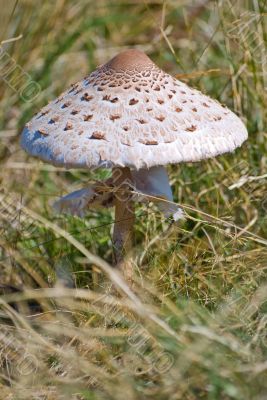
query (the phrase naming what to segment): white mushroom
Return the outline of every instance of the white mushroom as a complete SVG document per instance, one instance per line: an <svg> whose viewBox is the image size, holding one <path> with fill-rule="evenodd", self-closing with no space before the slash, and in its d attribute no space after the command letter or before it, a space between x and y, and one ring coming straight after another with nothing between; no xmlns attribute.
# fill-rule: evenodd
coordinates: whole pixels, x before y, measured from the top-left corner
<svg viewBox="0 0 267 400"><path fill-rule="evenodd" d="M57 203L58 209L81 212L87 205L109 203L115 206L114 246L119 260L130 246L134 220L133 201L153 196L158 198L158 206L167 216L173 214L175 218L181 215L179 210L175 205L171 206L172 196L164 165L183 162L197 161L232 151L241 145L247 138L247 130L241 120L231 111L197 90L193 89L159 69L145 54L138 50L132 49L123 52L93 72L82 81L74 85L57 99L42 109L27 125L22 134L21 145L30 154L59 166L86 168L109 167L113 169L112 188L112 196L107 193L98 193L96 186L79 191L67 196ZM132 196L132 189L140 194Z"/></svg>

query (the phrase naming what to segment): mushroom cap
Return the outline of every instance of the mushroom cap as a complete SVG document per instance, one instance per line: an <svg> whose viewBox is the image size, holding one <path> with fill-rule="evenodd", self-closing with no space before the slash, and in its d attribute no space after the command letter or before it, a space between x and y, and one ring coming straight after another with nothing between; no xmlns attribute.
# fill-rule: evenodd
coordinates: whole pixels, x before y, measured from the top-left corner
<svg viewBox="0 0 267 400"><path fill-rule="evenodd" d="M46 106L27 124L22 133L21 146L31 155L53 164L68 167L90 168L97 167L129 167L133 169L147 168L174 163L198 161L232 151L243 143L247 138L247 130L243 123L235 114L215 100L190 87L161 70L142 51L131 49L119 54L106 64L98 68L87 77L72 86L60 96Z"/></svg>

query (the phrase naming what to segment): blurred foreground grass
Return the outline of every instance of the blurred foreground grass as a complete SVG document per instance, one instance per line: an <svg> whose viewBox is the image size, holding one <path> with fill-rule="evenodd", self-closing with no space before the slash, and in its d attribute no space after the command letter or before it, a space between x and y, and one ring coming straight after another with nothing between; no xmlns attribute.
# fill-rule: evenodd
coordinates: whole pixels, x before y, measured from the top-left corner
<svg viewBox="0 0 267 400"><path fill-rule="evenodd" d="M12 285L26 290L20 294L6 291L0 299L1 330L0 335L0 399L188 399L266 399L267 383L267 313L266 269L267 265L266 118L267 57L266 52L266 1L115 1L20 0L7 2L1 1L0 31L2 40L16 39L3 43L1 48L43 89L34 101L24 101L19 90L14 91L1 71L0 92L1 96L0 117L1 202L0 221L0 284ZM111 211L89 212L86 219L53 215L50 205L55 198L108 173L104 171L93 173L78 170L62 171L29 158L20 150L18 140L21 127L36 111L68 86L124 48L137 46L147 52L158 65L183 80L225 103L243 118L249 129L249 141L235 153L204 162L170 167L169 172L176 202L183 205L188 216L184 222L171 225L151 205L137 208L136 241L131 259L135 273L135 288L131 290L108 268L112 258L111 236L113 216ZM75 285L75 289L62 288L57 280L61 275ZM103 290L111 280L120 293ZM29 314L26 299L30 300L34 315Z"/></svg>

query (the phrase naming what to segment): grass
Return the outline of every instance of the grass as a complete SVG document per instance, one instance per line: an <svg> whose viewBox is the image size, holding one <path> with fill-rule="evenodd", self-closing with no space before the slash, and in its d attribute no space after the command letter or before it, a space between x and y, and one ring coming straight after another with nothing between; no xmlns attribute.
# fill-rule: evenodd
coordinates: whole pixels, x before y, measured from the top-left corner
<svg viewBox="0 0 267 400"><path fill-rule="evenodd" d="M97 3L79 0L35 1L17 0L1 6L1 40L16 39L1 44L3 48L43 89L33 102L27 102L2 79L0 83L1 104L0 109L0 175L1 189L0 230L0 284L16 286L23 291L4 290L0 300L0 398L15 399L173 399L261 399L266 397L267 346L266 335L267 198L266 175L267 171L266 92L267 79L266 32L267 0L187 2L138 0L124 2L101 0ZM110 266L112 259L111 235L114 215L111 211L90 211L85 219L54 215L50 203L59 196L107 175L106 171L91 172L79 170L66 171L49 166L28 157L19 147L19 134L25 122L43 105L60 94L66 87L121 50L133 46L138 46L149 54L158 65L227 105L243 118L249 130L249 141L234 153L200 163L172 166L168 169L176 202L182 205L187 214L186 221L173 224L163 218L152 205L138 207L134 251L129 256L135 272L133 288L129 288ZM62 287L62 280L74 287Z"/></svg>

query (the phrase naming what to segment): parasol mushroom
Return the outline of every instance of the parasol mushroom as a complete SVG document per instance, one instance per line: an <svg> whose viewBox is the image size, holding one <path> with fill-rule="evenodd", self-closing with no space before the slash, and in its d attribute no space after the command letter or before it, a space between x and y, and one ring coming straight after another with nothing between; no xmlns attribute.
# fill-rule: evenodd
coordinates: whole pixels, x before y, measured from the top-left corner
<svg viewBox="0 0 267 400"><path fill-rule="evenodd" d="M67 211L81 215L87 207L98 206L115 206L115 223L113 237L117 261L120 261L131 246L134 220L134 201L155 200L161 210L167 216L173 215L176 220L182 216L182 211L172 203L172 193L164 165L184 162L195 162L235 150L247 139L247 130L243 123L235 114L215 100L190 87L161 70L142 52L136 49L129 49L117 55L105 65L101 66L81 81L75 84L54 101L42 109L26 126L22 134L21 145L30 155L38 157L47 162L68 168L85 168L89 169L101 167L112 168L113 175L107 182L99 182L92 186L73 193L62 198L55 205L59 211Z"/></svg>

